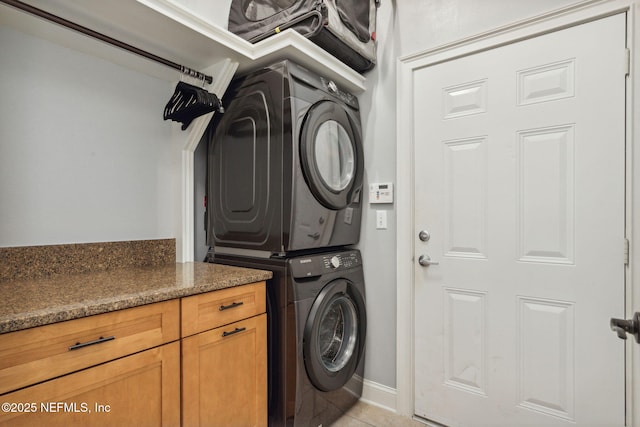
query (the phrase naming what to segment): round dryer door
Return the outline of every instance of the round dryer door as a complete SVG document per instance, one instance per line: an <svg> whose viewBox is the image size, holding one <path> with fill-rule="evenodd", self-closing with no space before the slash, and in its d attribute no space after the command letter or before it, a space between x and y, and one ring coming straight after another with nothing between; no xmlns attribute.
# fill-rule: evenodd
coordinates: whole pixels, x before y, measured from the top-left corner
<svg viewBox="0 0 640 427"><path fill-rule="evenodd" d="M314 105L308 112L301 132L300 151L302 168L306 181L317 200L327 208L336 210L344 208L350 204L356 191L361 188L363 169L363 159L361 138L359 129L353 123L353 119L344 107L333 101L323 101Z"/></svg>
<svg viewBox="0 0 640 427"><path fill-rule="evenodd" d="M315 300L310 311L305 327L303 348L305 365L309 378L314 386L318 389L325 392L335 390L345 385L352 377L363 355L366 330L366 318L364 297L350 281L339 279L328 284L323 288Z"/></svg>

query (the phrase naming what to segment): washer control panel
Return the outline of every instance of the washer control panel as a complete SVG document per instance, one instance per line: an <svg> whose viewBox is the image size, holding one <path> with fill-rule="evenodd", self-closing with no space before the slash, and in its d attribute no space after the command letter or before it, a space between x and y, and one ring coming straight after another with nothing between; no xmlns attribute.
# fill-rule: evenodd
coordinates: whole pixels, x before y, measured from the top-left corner
<svg viewBox="0 0 640 427"><path fill-rule="evenodd" d="M359 254L356 252L346 252L338 254L325 256L323 258L324 269L330 271L334 271L340 269L349 269L357 266L361 264L361 260Z"/></svg>
<svg viewBox="0 0 640 427"><path fill-rule="evenodd" d="M362 262L360 253L356 250L351 251L335 252L327 254L312 255L294 258L290 260L290 265L292 270L293 276L298 278L319 276L333 272L347 270L361 266Z"/></svg>

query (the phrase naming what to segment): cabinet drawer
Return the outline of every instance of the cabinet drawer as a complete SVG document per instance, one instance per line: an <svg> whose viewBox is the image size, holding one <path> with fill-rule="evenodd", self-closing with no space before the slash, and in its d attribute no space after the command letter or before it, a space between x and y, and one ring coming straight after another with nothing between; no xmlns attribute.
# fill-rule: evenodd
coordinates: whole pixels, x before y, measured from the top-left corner
<svg viewBox="0 0 640 427"><path fill-rule="evenodd" d="M187 297L182 299L182 336L184 337L215 328L266 312L266 284L265 281Z"/></svg>
<svg viewBox="0 0 640 427"><path fill-rule="evenodd" d="M45 426L50 427L85 426L143 426L174 427L180 425L180 342L170 343L19 390L2 396L2 402L8 404L8 410L0 411L0 427L20 427Z"/></svg>
<svg viewBox="0 0 640 427"><path fill-rule="evenodd" d="M179 339L179 300L173 300L107 313L0 335L0 394L33 384L172 341Z"/></svg>

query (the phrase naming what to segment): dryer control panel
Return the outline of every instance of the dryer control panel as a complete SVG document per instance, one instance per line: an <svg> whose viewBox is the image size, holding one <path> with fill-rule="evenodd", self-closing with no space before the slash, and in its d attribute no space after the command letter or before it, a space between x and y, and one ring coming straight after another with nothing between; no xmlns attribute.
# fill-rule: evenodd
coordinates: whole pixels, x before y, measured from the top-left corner
<svg viewBox="0 0 640 427"><path fill-rule="evenodd" d="M321 82L323 87L325 91L331 94L353 108L358 109L359 107L358 101L356 97L352 94L348 92L341 90L334 81L325 79L324 77L321 77Z"/></svg>
<svg viewBox="0 0 640 427"><path fill-rule="evenodd" d="M290 260L291 270L295 278L314 277L333 272L347 270L361 266L362 262L360 252L354 251L333 252L326 254L322 254L299 257L294 258Z"/></svg>

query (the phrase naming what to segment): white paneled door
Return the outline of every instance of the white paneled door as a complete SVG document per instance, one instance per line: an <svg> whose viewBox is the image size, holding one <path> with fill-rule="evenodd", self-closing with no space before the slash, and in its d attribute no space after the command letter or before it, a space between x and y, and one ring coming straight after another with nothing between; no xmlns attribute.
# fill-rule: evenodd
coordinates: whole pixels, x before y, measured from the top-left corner
<svg viewBox="0 0 640 427"><path fill-rule="evenodd" d="M553 426L616 427L625 425L625 346L609 328L610 317L624 318L625 276L625 150L626 18L623 13L416 70L414 77L415 215L415 305L414 310L415 414L448 426Z"/></svg>

